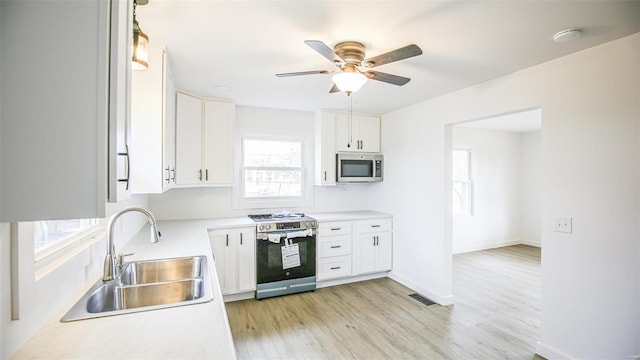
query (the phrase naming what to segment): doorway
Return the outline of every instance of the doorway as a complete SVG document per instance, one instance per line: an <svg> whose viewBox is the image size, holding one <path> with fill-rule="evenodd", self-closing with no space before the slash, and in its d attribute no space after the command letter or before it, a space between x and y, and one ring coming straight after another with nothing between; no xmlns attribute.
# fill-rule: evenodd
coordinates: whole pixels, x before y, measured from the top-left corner
<svg viewBox="0 0 640 360"><path fill-rule="evenodd" d="M447 214L447 228L452 260L453 291L457 307L472 309L478 314L478 326L482 328L509 328L518 333L518 341L532 349L539 335L540 321L541 224L542 164L542 111L538 108L524 110L448 125L446 131L447 192L450 199Z"/></svg>

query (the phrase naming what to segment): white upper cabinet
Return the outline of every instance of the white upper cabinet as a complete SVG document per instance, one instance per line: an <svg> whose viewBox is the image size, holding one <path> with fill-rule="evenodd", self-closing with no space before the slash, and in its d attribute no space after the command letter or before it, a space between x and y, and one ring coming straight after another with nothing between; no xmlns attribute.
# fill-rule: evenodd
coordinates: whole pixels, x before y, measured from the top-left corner
<svg viewBox="0 0 640 360"><path fill-rule="evenodd" d="M117 155L126 152L127 128L130 106L129 102L132 23L132 1L85 0L81 1L0 1L0 45L2 80L0 87L0 222L76 218L105 217L105 202L127 198L127 184L118 180L127 178L127 157Z"/></svg>
<svg viewBox="0 0 640 360"><path fill-rule="evenodd" d="M318 186L336 186L336 147L335 143L336 125L336 113L323 111L316 114L315 123L315 174L314 183Z"/></svg>
<svg viewBox="0 0 640 360"><path fill-rule="evenodd" d="M162 45L155 43L150 43L149 50L149 68L144 71L133 71L132 78L131 155L131 185L133 193L142 194L160 193L170 188L174 181L175 163L175 90L169 69L167 53Z"/></svg>
<svg viewBox="0 0 640 360"><path fill-rule="evenodd" d="M200 185L202 177L202 112L202 99L180 92L176 92L176 184L181 185Z"/></svg>
<svg viewBox="0 0 640 360"><path fill-rule="evenodd" d="M234 154L233 150L235 125L235 102L227 100L202 98L178 91L176 106L176 182L177 186L232 186L233 178L233 166Z"/></svg>
<svg viewBox="0 0 640 360"><path fill-rule="evenodd" d="M336 150L339 152L361 152L376 153L380 152L380 116L357 114L352 114L351 119L347 113L338 113L336 121Z"/></svg>
<svg viewBox="0 0 640 360"><path fill-rule="evenodd" d="M204 102L204 151L203 155L204 179L204 183L214 185L223 185L231 186L233 181L234 142L235 120L235 103L228 101L211 100L207 99Z"/></svg>

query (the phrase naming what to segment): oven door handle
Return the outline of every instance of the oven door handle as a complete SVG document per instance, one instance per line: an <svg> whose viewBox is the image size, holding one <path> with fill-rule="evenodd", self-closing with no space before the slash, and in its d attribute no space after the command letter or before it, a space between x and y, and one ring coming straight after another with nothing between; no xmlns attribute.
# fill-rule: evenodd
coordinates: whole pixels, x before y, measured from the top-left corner
<svg viewBox="0 0 640 360"><path fill-rule="evenodd" d="M316 235L316 230L314 229L309 229L307 230L285 231L281 231L266 233L257 233L257 239L262 240L266 240L269 238L269 234L272 234L270 235L276 234L280 235L280 239L294 239L308 237L315 237ZM291 234L294 234L298 232L301 233L303 232L307 233L303 236L301 235L299 236L291 236ZM306 231L311 230L310 233Z"/></svg>

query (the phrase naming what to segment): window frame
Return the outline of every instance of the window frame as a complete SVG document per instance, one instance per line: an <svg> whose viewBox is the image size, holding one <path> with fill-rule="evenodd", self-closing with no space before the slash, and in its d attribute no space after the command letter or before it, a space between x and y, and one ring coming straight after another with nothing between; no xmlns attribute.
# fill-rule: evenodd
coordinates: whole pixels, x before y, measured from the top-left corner
<svg viewBox="0 0 640 360"><path fill-rule="evenodd" d="M308 174L313 167L312 148L313 145L307 136L302 135L298 136L285 136L269 134L262 134L248 133L237 136L236 175L233 191L233 207L237 209L256 209L309 206L313 205L313 185ZM284 170L301 169L301 196L261 197L245 197L245 190L244 144L245 140L269 141L284 142L299 142L301 147L300 151L301 155L301 165L299 168L281 167L246 167L250 169L279 169Z"/></svg>
<svg viewBox="0 0 640 360"><path fill-rule="evenodd" d="M37 221L19 223L18 234L20 241L30 241L32 246L34 275L36 281L40 279L79 253L105 237L105 219L96 219L97 223L64 238L56 243L36 251L35 246L35 228Z"/></svg>
<svg viewBox="0 0 640 360"><path fill-rule="evenodd" d="M305 170L304 151L304 142L297 140L271 139L265 139L263 138L259 139L252 137L245 137L242 139L241 170L241 195L243 199L272 199L276 200L291 199L300 199L304 197L304 174ZM246 170L263 171L300 171L300 177L301 181L300 186L300 196L246 196ZM245 166L245 141L257 141L300 143L300 167L285 167L277 166L273 167L257 166Z"/></svg>

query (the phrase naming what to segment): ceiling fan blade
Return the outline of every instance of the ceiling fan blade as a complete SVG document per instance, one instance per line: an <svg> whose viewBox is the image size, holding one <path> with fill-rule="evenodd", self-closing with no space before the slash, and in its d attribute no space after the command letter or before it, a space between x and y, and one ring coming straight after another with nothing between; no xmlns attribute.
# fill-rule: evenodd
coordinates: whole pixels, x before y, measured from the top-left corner
<svg viewBox="0 0 640 360"><path fill-rule="evenodd" d="M416 56L421 55L422 51L417 45L413 44L407 46L364 60L363 64L367 63L372 64L368 67L374 67L393 62Z"/></svg>
<svg viewBox="0 0 640 360"><path fill-rule="evenodd" d="M371 70L364 73L370 79L384 82L400 86L404 85L412 79L404 77L375 71Z"/></svg>
<svg viewBox="0 0 640 360"><path fill-rule="evenodd" d="M317 70L315 71L306 71L300 72L284 73L280 73L275 75L278 77L283 77L298 76L303 75L322 74L327 74L331 73L331 71L325 70Z"/></svg>
<svg viewBox="0 0 640 360"><path fill-rule="evenodd" d="M340 57L329 47L321 41L315 40L306 40L304 43L326 58L335 64L337 62L342 63L346 62Z"/></svg>
<svg viewBox="0 0 640 360"><path fill-rule="evenodd" d="M334 84L330 90L329 93L334 93L342 91L337 87L338 86Z"/></svg>

